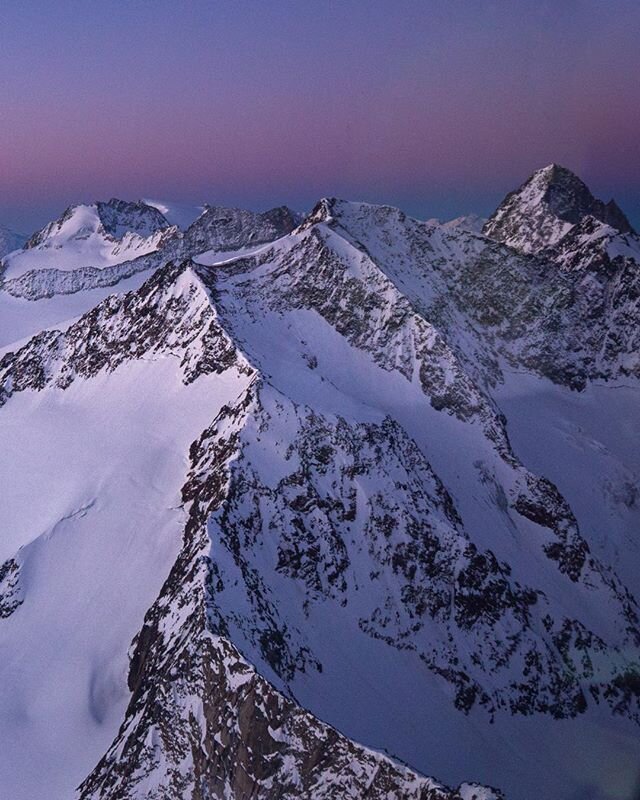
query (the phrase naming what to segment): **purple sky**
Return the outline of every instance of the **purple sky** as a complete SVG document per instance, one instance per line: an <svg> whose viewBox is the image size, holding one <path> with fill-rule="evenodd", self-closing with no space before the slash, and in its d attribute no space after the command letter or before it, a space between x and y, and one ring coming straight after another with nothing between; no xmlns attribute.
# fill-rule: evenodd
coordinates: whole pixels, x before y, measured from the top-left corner
<svg viewBox="0 0 640 800"><path fill-rule="evenodd" d="M533 170L554 160L576 170L604 200L614 195L635 223L640 226L640 2L623 0L316 0L133 0L114 2L107 0L7 0L0 6L0 221L29 233L72 203L113 196L242 205L258 209L284 202L304 210L323 194L393 203L416 215L449 217L470 211L487 213Z"/></svg>

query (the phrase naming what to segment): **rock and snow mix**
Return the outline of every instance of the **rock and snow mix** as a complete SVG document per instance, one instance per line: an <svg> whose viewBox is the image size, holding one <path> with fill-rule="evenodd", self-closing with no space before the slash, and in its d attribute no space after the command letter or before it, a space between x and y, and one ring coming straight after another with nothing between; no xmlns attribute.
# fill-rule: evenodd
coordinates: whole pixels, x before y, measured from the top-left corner
<svg viewBox="0 0 640 800"><path fill-rule="evenodd" d="M324 199L304 221L284 207L261 214L209 207L183 231L168 225L162 204L99 203L70 211L4 260L5 291L0 291L0 460L6 499L0 516L0 679L0 781L12 798L83 798L409 798L436 800L586 796L612 800L631 792L640 750L640 477L638 449L639 240L616 205L597 202L578 178L552 164L510 195L479 235L477 221L419 222L394 208ZM150 249L130 256L138 238ZM126 258L113 262L116 241Z"/></svg>

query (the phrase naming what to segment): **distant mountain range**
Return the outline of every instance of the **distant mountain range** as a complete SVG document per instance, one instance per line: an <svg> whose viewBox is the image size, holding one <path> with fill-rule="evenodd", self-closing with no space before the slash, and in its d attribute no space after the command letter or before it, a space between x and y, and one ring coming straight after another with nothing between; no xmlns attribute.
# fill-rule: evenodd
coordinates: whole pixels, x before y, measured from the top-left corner
<svg viewBox="0 0 640 800"><path fill-rule="evenodd" d="M489 219L415 220L396 208L324 198L305 217L283 206L263 213L209 206L172 213L168 204L114 200L73 207L30 238L3 245L0 272L0 468L4 488L0 524L0 784L11 799L144 800L183 798L347 798L620 800L633 791L640 762L640 382L640 239L616 203L599 201L571 171L550 164L510 194Z"/></svg>

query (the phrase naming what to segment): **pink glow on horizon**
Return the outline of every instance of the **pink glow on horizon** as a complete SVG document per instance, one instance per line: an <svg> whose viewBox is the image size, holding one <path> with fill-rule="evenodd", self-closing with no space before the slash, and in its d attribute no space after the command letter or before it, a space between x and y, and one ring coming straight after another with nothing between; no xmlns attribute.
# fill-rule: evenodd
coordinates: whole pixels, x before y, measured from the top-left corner
<svg viewBox="0 0 640 800"><path fill-rule="evenodd" d="M404 17L380 2L316 11L300 18L290 13L295 4L281 3L287 14L261 10L254 25L224 2L222 16L213 13L211 4L194 3L191 16L159 1L157 18L132 8L106 20L102 4L87 3L88 20L79 19L76 6L66 0L66 25L50 30L39 14L29 32L29 48L7 36L5 55L0 60L6 90L0 122L0 211L37 202L42 206L115 194L128 197L156 196L197 201L308 203L325 193L390 201L405 196L415 204L447 192L470 198L511 189L535 169L552 161L568 165L606 194L633 190L640 182L640 101L637 77L640 66L637 44L640 9L622 0L617 15L588 0L568 2L565 9L542 1L534 13L523 4L496 2L461 16L441 1L402 4ZM91 27L90 17L100 14L101 27Z"/></svg>

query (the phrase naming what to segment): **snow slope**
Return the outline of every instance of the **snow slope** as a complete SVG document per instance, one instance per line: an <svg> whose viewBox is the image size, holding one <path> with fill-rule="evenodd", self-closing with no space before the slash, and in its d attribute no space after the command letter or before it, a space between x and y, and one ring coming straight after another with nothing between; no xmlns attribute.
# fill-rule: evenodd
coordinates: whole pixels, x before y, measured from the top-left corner
<svg viewBox="0 0 640 800"><path fill-rule="evenodd" d="M51 294L35 301L0 291L0 350L7 348L15 343L20 343L44 329L53 327L60 328L77 319L108 296L116 291L113 286L105 286L67 294ZM122 293L139 287L148 276L148 272L141 271L117 283L117 292Z"/></svg>
<svg viewBox="0 0 640 800"><path fill-rule="evenodd" d="M71 389L29 397L4 409L0 426L3 449L1 476L5 487L15 469L28 478L5 495L0 526L3 531L0 559L18 558L22 606L0 625L0 682L12 692L0 692L0 714L3 720L0 777L3 792L16 800L40 797L67 799L108 745L127 705L127 649L178 552L183 516L178 504L186 449L196 434L240 387L235 375L224 381L202 381L195 391L184 393L173 358L123 368L119 374L75 385ZM180 422L176 421L175 406L181 407Z"/></svg>
<svg viewBox="0 0 640 800"><path fill-rule="evenodd" d="M179 337L170 352L145 354L143 345L135 360L126 359L114 373L104 368L91 377L67 377L68 386L43 392L26 392L7 401L0 419L3 448L0 474L3 485L9 487L1 513L0 563L13 559L19 566L19 607L0 621L1 685L13 689L1 693L3 727L0 760L0 783L12 798L68 798L111 739L127 704L127 649L178 553L185 518L179 502L189 444L227 402L235 398L247 381L233 366L215 377L205 375L187 390L177 356L182 350ZM17 472L24 478L16 483L10 477ZM65 336L73 337L77 322ZM119 336L116 323L111 337Z"/></svg>

